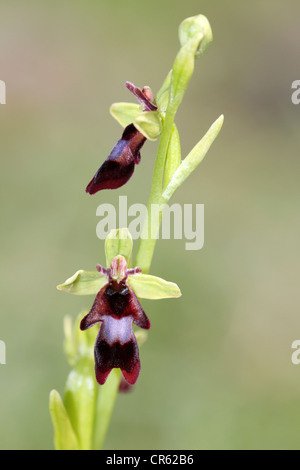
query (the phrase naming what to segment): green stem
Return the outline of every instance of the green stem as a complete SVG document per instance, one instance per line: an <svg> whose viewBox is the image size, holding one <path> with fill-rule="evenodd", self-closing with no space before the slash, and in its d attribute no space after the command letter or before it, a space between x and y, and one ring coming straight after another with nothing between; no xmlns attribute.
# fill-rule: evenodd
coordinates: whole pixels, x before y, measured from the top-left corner
<svg viewBox="0 0 300 470"><path fill-rule="evenodd" d="M151 236L151 234L158 234L162 213L158 217L151 217L152 205L159 205L163 203L162 196L165 161L173 125L177 109L173 107L168 107L159 144L153 173L152 184L147 210L147 220L143 228L137 253L135 265L140 267L144 273L149 273L157 238Z"/></svg>
<svg viewBox="0 0 300 470"><path fill-rule="evenodd" d="M120 369L114 369L111 373L106 383L99 389L96 407L95 419L94 428L93 443L92 450L102 450L104 442L109 426L111 419L121 380L122 375Z"/></svg>

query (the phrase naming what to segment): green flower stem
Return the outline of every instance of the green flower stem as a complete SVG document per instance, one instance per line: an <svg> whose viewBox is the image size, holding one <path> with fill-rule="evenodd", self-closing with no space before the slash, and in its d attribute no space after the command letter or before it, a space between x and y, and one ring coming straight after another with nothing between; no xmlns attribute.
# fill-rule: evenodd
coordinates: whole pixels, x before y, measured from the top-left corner
<svg viewBox="0 0 300 470"><path fill-rule="evenodd" d="M111 419L121 380L122 376L120 369L114 369L111 373L105 384L101 388L98 393L98 395L95 413L94 434L92 450L99 450L103 448L103 445Z"/></svg>
<svg viewBox="0 0 300 470"><path fill-rule="evenodd" d="M161 213L158 219L155 216L155 221L153 225L151 214L151 209L152 205L160 205L162 201L161 197L162 195L165 161L171 135L174 121L177 109L169 106L167 110L162 132L157 153L153 175L151 191L148 206L148 223L144 224L138 249L135 264L141 268L143 273L148 273L150 269L156 242L156 238L151 237L150 232L157 234L159 230L161 219Z"/></svg>

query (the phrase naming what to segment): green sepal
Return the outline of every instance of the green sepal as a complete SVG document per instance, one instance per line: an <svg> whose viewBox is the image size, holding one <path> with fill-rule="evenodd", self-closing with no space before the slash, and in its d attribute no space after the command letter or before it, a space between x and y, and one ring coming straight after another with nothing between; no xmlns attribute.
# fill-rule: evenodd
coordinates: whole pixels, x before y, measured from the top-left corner
<svg viewBox="0 0 300 470"><path fill-rule="evenodd" d="M107 267L110 267L112 261L115 257L119 256L123 256L126 260L127 266L131 265L132 254L133 244L132 236L127 228L123 228L121 229L117 229L110 232L106 238L105 243L105 251Z"/></svg>
<svg viewBox="0 0 300 470"><path fill-rule="evenodd" d="M124 128L131 124L141 112L141 105L132 103L119 102L121 103L115 103L111 105L110 110L111 115L117 120L120 125Z"/></svg>
<svg viewBox="0 0 300 470"><path fill-rule="evenodd" d="M90 295L97 294L101 289L108 281L107 276L103 274L96 271L91 271L79 270L62 284L58 285L56 289L75 295Z"/></svg>
<svg viewBox="0 0 300 470"><path fill-rule="evenodd" d="M161 134L162 126L160 116L158 111L146 111L141 113L134 119L133 123L137 130L143 134L148 140L153 141L157 140Z"/></svg>
<svg viewBox="0 0 300 470"><path fill-rule="evenodd" d="M175 283L166 281L163 279L152 275L144 274L136 274L134 275L129 275L127 282L129 286L133 289L137 297L144 299L151 299L153 300L171 298L177 298L181 296L181 292L179 288Z"/></svg>

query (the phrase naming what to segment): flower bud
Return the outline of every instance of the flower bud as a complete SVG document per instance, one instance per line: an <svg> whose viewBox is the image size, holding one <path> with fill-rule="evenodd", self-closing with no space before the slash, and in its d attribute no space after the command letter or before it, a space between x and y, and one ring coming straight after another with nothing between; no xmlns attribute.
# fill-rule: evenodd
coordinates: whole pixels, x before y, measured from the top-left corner
<svg viewBox="0 0 300 470"><path fill-rule="evenodd" d="M180 24L179 29L179 39L182 47L184 46L197 35L200 33L202 34L202 39L201 39L195 54L196 57L198 57L203 54L203 53L212 41L213 37L211 28L209 22L205 16L201 15L196 16L187 18Z"/></svg>

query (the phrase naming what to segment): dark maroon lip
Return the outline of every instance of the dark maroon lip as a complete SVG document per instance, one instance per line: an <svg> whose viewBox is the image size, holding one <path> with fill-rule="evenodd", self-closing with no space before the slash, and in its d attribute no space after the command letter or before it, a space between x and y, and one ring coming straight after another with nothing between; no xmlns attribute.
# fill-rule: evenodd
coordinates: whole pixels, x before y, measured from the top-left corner
<svg viewBox="0 0 300 470"><path fill-rule="evenodd" d="M139 163L141 159L140 151L147 139L142 133L137 130L133 124L129 124L124 130L121 138L113 148L109 155L86 187L86 192L91 195L95 195L98 191L106 189L118 189L127 183L134 173L135 165ZM129 82L126 82L126 86L137 98L141 103L145 111L154 111L158 109L151 101L146 91L140 89Z"/></svg>
<svg viewBox="0 0 300 470"><path fill-rule="evenodd" d="M133 330L133 324L144 329L149 329L151 325L135 293L126 283L126 276L120 283L110 278L109 270L107 270L108 282L99 292L96 297L90 312L82 319L80 326L81 330L85 330L90 327L98 323L101 323L94 350L95 358L95 372L97 381L100 385L104 384L109 374L113 368L120 368L124 378L130 385L136 384L141 368L140 363L138 346L136 340Z"/></svg>
<svg viewBox="0 0 300 470"><path fill-rule="evenodd" d="M110 154L98 170L86 188L86 192L92 195L103 189L118 189L127 183L133 174L135 167L141 160L140 151L147 139L131 124L126 127L122 135L122 137L113 148Z"/></svg>

